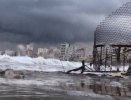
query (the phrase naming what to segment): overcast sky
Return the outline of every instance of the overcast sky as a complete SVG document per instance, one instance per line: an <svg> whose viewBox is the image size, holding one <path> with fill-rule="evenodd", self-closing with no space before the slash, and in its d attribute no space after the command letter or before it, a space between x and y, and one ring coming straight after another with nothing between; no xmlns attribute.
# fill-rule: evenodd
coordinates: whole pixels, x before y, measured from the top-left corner
<svg viewBox="0 0 131 100"><path fill-rule="evenodd" d="M93 34L97 26L103 20L109 15L117 9L127 2L131 1L129 0L0 0L0 50L7 49L13 49L16 45L20 44L24 44L33 43L36 45L43 46L54 46L64 42L68 42L72 44L76 44L85 45L85 43L88 47L92 48L91 46L93 42Z"/></svg>

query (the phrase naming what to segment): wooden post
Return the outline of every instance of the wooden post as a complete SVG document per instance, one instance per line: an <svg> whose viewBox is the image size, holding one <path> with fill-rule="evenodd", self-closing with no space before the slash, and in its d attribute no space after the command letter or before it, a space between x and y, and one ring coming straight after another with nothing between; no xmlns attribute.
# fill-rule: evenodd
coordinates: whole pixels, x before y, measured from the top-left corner
<svg viewBox="0 0 131 100"><path fill-rule="evenodd" d="M107 64L107 53L108 49L106 47L106 51L105 60L105 70L106 72Z"/></svg>
<svg viewBox="0 0 131 100"><path fill-rule="evenodd" d="M129 51L129 67L127 72L130 73L131 73L131 51Z"/></svg>
<svg viewBox="0 0 131 100"><path fill-rule="evenodd" d="M118 46L117 57L117 71L119 71L120 63L120 54L121 48L122 47Z"/></svg>
<svg viewBox="0 0 131 100"><path fill-rule="evenodd" d="M125 71L125 55L126 51L124 47L123 52L123 71Z"/></svg>
<svg viewBox="0 0 131 100"><path fill-rule="evenodd" d="M100 64L103 65L102 59L102 55L103 49L102 51L103 47L101 45L101 49L100 58Z"/></svg>
<svg viewBox="0 0 131 100"><path fill-rule="evenodd" d="M112 56L113 56L111 51L111 66L112 64Z"/></svg>

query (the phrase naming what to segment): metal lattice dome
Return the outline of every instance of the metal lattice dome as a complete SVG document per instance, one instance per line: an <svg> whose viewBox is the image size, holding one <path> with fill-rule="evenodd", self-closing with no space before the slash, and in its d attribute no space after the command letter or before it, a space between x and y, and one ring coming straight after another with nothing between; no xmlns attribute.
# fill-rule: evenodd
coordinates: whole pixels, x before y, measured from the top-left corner
<svg viewBox="0 0 131 100"><path fill-rule="evenodd" d="M103 45L108 45L112 44L121 45L131 45L131 2L125 4L114 12L102 22L98 26L95 32L95 39L94 39L96 43L96 45L102 44Z"/></svg>

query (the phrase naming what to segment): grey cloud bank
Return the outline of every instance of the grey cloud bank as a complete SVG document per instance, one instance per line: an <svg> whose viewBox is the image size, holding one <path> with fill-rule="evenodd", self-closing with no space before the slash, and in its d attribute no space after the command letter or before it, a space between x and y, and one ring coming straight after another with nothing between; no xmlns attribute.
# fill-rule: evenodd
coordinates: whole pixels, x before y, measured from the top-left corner
<svg viewBox="0 0 131 100"><path fill-rule="evenodd" d="M13 44L17 44L22 43L24 44L32 42L37 44L41 44L56 45L63 42L77 43L78 42L85 43L89 43L93 42L93 34L97 25L107 16L113 12L123 4L131 0L0 0L0 42L8 42Z"/></svg>

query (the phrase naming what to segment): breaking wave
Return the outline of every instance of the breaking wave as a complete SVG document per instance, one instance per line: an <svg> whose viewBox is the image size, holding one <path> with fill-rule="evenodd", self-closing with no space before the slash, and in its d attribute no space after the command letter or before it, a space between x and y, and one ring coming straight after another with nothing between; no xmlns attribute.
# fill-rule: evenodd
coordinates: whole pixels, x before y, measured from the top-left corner
<svg viewBox="0 0 131 100"><path fill-rule="evenodd" d="M45 71L49 72L60 71L66 71L71 69L76 68L81 66L81 62L75 62L65 61L61 61L58 59L46 59L42 57L34 58L29 57L25 56L19 56L13 57L6 55L1 55L0 58L0 69L3 70L7 69L20 70L24 70L39 71ZM94 70L93 66L89 66L89 63L86 63L86 65L92 69L93 70ZM116 67L112 67L113 70L116 70ZM128 68L128 66L126 66L125 69L126 71ZM123 69L123 67L120 67L121 72ZM104 66L102 66L103 68L101 69L105 70L104 67ZM108 70L110 70L110 68L105 69Z"/></svg>

